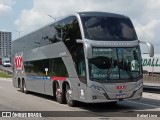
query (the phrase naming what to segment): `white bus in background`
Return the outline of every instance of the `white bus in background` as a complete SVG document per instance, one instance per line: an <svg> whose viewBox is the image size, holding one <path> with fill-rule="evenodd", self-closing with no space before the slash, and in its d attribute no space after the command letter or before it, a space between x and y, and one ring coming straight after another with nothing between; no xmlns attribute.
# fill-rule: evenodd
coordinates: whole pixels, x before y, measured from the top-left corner
<svg viewBox="0 0 160 120"><path fill-rule="evenodd" d="M155 54L154 57L149 57L149 55L147 54L142 54L142 62L143 70L149 73L149 74L152 73L160 73L160 54Z"/></svg>

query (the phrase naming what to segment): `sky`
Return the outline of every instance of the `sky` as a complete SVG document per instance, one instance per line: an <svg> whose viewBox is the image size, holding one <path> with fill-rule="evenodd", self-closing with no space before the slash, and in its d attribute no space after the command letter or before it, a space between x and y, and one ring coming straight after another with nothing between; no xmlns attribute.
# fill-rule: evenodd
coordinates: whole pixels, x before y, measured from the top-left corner
<svg viewBox="0 0 160 120"><path fill-rule="evenodd" d="M19 32L21 37L22 36L27 34L49 24L54 21L54 19L50 17L49 16L49 15L54 17L57 18L62 17L75 12L84 11L99 11L115 13L122 14L128 16L132 21L137 33L138 37L138 39L144 41L152 43L155 47L155 53L160 53L160 49L158 49L160 45L160 0L0 0L0 31L3 31L12 32L12 40L14 40L19 37ZM142 44L142 48L146 53L146 47Z"/></svg>

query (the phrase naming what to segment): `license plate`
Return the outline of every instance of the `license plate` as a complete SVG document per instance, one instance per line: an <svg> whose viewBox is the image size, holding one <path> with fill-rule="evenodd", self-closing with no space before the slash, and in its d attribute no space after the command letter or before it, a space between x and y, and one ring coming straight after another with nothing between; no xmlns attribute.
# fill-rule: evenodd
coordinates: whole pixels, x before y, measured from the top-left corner
<svg viewBox="0 0 160 120"><path fill-rule="evenodd" d="M118 99L127 97L126 96L126 94L122 93L120 94L116 94L116 98Z"/></svg>

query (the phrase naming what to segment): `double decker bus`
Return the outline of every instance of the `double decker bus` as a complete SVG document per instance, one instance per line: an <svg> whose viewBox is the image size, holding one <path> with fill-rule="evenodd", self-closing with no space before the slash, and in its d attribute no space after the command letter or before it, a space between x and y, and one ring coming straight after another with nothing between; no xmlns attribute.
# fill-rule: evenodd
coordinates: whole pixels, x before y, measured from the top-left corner
<svg viewBox="0 0 160 120"><path fill-rule="evenodd" d="M14 87L19 88L22 92L27 93L30 91L53 96L55 96L58 103L66 103L70 106L74 106L79 101L87 103L97 103L110 102L115 104L119 101L134 99L141 99L143 90L142 60L141 56L140 43L146 44L149 49L149 55L154 56L154 49L152 44L141 41L138 40L134 27L130 19L124 15L102 12L79 12L72 15L68 16L40 29L18 39L12 42L13 81Z"/></svg>

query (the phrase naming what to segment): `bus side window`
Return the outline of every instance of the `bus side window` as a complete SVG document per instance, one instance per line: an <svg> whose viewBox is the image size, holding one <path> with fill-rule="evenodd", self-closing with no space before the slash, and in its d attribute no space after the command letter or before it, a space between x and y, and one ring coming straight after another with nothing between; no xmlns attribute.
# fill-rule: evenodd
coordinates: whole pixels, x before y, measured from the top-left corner
<svg viewBox="0 0 160 120"><path fill-rule="evenodd" d="M63 58L53 58L51 59L50 60L50 68L49 75L51 76L64 77L68 77L68 73L65 65L62 59Z"/></svg>
<svg viewBox="0 0 160 120"><path fill-rule="evenodd" d="M70 16L72 17L69 17L63 20L62 25L63 23L62 34L62 39L67 48L72 55L73 53L79 45L80 44L76 42L76 39L80 39L82 38L81 35L79 24L77 18L74 16Z"/></svg>
<svg viewBox="0 0 160 120"><path fill-rule="evenodd" d="M77 71L79 79L82 83L87 84L86 73L86 68L85 61L78 61L77 64Z"/></svg>
<svg viewBox="0 0 160 120"><path fill-rule="evenodd" d="M85 62L84 61L80 61L78 64L78 75L82 77L86 77L86 73Z"/></svg>
<svg viewBox="0 0 160 120"><path fill-rule="evenodd" d="M62 29L63 27L61 21L58 22L54 24L55 31L54 40L57 41L61 41L62 39Z"/></svg>

